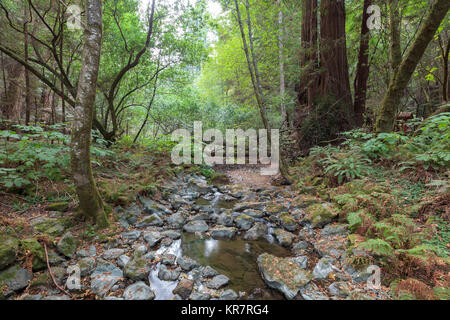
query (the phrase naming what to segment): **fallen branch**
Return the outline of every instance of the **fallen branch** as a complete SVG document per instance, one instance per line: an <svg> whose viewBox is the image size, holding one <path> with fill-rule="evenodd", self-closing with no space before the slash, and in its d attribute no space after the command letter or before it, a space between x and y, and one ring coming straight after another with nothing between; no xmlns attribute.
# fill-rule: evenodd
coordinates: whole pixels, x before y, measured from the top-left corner
<svg viewBox="0 0 450 320"><path fill-rule="evenodd" d="M58 289L67 295L71 297L72 297L72 295L61 287L62 286L58 285L55 279L51 269L48 256L47 247L45 242L43 242L46 258L47 265L49 273L53 282Z"/></svg>

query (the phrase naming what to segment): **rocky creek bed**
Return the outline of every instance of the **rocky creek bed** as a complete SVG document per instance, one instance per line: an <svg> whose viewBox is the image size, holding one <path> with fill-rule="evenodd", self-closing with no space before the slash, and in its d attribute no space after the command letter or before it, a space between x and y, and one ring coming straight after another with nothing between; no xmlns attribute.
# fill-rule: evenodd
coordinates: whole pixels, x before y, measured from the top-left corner
<svg viewBox="0 0 450 320"><path fill-rule="evenodd" d="M49 251L49 259L55 279L71 296L55 288L46 269L46 259L41 244L34 239L18 240L13 234L3 233L0 246L0 298L7 299L59 300L70 299L144 300L159 299L189 299L196 300L219 299L390 299L389 294L382 288L378 290L367 288L366 282L370 275L366 268L359 268L349 262L349 255L365 256L365 252L349 252L348 226L337 222L337 212L331 204L306 195L297 194L288 187L269 186L252 188L241 184L210 186L204 177L190 174L181 174L162 188L162 200L156 201L147 197L138 197L136 202L126 208L114 207L113 214L119 226L119 237L105 243L98 241L88 245L79 245L77 237L67 230L69 224L67 214L53 212L47 217L35 218L31 223L35 232L50 235L59 240ZM16 262L16 253L20 247L34 253L30 268L25 268ZM81 279L79 287L70 286L68 269L79 273Z"/></svg>

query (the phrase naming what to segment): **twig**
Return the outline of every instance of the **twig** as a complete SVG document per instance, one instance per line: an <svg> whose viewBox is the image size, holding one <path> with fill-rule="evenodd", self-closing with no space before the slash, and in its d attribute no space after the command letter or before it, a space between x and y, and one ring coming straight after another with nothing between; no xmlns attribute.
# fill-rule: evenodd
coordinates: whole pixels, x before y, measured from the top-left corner
<svg viewBox="0 0 450 320"><path fill-rule="evenodd" d="M49 273L53 282L58 289L67 295L71 297L72 297L72 295L61 287L61 286L58 285L55 279L50 266L48 256L47 247L45 242L43 242L44 246L44 247L46 258L47 265Z"/></svg>

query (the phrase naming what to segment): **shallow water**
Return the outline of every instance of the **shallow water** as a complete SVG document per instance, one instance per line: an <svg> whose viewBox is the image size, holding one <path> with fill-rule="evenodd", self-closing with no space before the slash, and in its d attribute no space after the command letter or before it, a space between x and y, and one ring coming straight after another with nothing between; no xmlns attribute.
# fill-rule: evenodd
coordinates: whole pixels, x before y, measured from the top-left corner
<svg viewBox="0 0 450 320"><path fill-rule="evenodd" d="M282 299L283 297L277 292L268 288L262 279L257 264L257 257L261 254L267 252L280 257L290 256L290 252L286 249L276 244L270 243L264 239L255 241L246 241L240 238L229 240L201 239L192 234L183 234L181 244L181 249L184 254L194 259L204 266L210 266L220 273L226 275L230 280L230 285L226 288L231 288L237 292L241 291L245 292L247 296L259 290L259 295L255 295L252 299Z"/></svg>

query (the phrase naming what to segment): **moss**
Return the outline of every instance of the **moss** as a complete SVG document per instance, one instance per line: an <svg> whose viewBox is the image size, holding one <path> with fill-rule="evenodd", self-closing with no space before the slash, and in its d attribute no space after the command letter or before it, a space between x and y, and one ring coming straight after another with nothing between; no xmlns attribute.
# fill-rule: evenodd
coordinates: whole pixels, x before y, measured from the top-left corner
<svg viewBox="0 0 450 320"><path fill-rule="evenodd" d="M0 270L4 269L6 267L11 264L15 260L17 251L18 251L18 247L19 243L17 238L13 235L5 232L4 233L0 233Z"/></svg>
<svg viewBox="0 0 450 320"><path fill-rule="evenodd" d="M57 203L53 203L47 206L46 209L48 211L53 211L64 212L68 210L69 208L69 203L67 202L55 202Z"/></svg>
<svg viewBox="0 0 450 320"><path fill-rule="evenodd" d="M42 286L46 286L50 284L51 278L48 272L44 272L33 279L30 284L30 288L38 287Z"/></svg>
<svg viewBox="0 0 450 320"><path fill-rule="evenodd" d="M34 271L44 269L46 266L46 261L44 248L42 246L36 239L31 238L29 239L25 239L20 241L20 245L25 255L28 250L32 255L33 257L32 263L32 267Z"/></svg>
<svg viewBox="0 0 450 320"><path fill-rule="evenodd" d="M309 206L306 210L306 214L305 219L311 223L313 227L320 227L330 222L339 215L338 214L337 209L330 204L321 203L323 204L316 204Z"/></svg>
<svg viewBox="0 0 450 320"><path fill-rule="evenodd" d="M279 213L285 211L286 209L284 205L275 203L272 203L267 206L266 205L265 211L271 214Z"/></svg>

